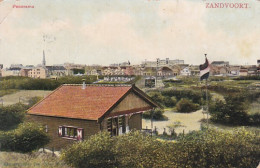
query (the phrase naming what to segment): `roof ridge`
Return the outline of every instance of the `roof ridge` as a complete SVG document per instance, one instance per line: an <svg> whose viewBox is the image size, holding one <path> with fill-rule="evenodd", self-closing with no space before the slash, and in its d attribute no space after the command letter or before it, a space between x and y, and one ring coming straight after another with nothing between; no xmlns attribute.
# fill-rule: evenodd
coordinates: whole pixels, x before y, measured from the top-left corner
<svg viewBox="0 0 260 168"><path fill-rule="evenodd" d="M100 86L115 87L131 87L134 85L130 84L86 84L86 86ZM82 86L82 84L64 84L61 86Z"/></svg>

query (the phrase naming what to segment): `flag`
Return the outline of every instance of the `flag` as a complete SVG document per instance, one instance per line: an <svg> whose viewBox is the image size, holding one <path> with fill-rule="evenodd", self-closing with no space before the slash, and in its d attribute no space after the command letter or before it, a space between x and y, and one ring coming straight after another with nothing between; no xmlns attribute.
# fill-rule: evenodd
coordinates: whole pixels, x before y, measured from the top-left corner
<svg viewBox="0 0 260 168"><path fill-rule="evenodd" d="M207 79L208 79L210 71L210 65L207 58L205 58L205 63L200 65L199 67L200 71L200 80Z"/></svg>

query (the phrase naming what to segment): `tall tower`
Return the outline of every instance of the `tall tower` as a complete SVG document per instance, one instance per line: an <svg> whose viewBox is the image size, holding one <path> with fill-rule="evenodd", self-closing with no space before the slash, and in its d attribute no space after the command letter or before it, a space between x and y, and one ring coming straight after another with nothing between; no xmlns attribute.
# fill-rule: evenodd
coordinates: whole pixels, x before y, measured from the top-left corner
<svg viewBox="0 0 260 168"><path fill-rule="evenodd" d="M43 51L43 55L42 66L46 66L45 55L44 49Z"/></svg>

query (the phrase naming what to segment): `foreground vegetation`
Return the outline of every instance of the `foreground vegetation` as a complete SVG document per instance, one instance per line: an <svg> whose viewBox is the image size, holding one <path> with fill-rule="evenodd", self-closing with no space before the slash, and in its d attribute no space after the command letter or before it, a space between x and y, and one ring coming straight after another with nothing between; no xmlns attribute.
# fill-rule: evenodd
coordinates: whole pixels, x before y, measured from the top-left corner
<svg viewBox="0 0 260 168"><path fill-rule="evenodd" d="M49 143L50 139L47 135L44 128L43 127L33 123L23 123L19 125L17 129L12 130L8 131L0 131L0 135L1 151L15 151L24 153L28 152L32 152L32 151L43 147L47 144Z"/></svg>
<svg viewBox="0 0 260 168"><path fill-rule="evenodd" d="M68 165L78 168L99 167L137 167L135 168L142 167L148 168L153 167L170 167L174 168L181 167L193 168L212 167L226 168L237 167L255 168L259 164L260 148L260 137L250 132L243 130L238 130L231 132L218 131L213 129L212 130L192 132L184 136L180 136L176 142L158 141L155 137L151 137L138 132L132 132L122 136L112 137L112 139L108 133L101 133L93 136L82 142L75 144L63 151L62 158Z"/></svg>
<svg viewBox="0 0 260 168"><path fill-rule="evenodd" d="M3 168L48 168L69 168L65 163L55 156L51 156L53 155L48 153L43 153L35 152L28 154L19 153L11 152L0 152L0 167Z"/></svg>

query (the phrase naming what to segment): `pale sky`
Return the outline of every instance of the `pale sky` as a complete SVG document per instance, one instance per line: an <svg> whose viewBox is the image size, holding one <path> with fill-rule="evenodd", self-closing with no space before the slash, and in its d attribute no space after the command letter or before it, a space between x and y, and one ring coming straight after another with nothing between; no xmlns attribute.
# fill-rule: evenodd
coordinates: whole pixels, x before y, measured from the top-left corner
<svg viewBox="0 0 260 168"><path fill-rule="evenodd" d="M210 61L219 60L228 61L232 64L256 64L256 60L260 58L260 1L256 0L169 0L65 0L21 0L17 1L13 0L0 1L0 62L6 67L12 64L21 63L25 65L30 64L36 65L41 63L42 59L42 51L45 50L47 65L57 64L61 64L65 62L70 62L90 65L95 64L108 65L112 63L120 63L128 60L133 64L138 64L145 60L154 60L157 58L184 59L186 63L198 65L204 62L204 53L207 53ZM210 2L239 3L249 3L249 9L214 9L206 8L206 3ZM14 3L17 5L34 5L34 9L26 8L12 8ZM43 41L43 35L47 35L46 42Z"/></svg>

